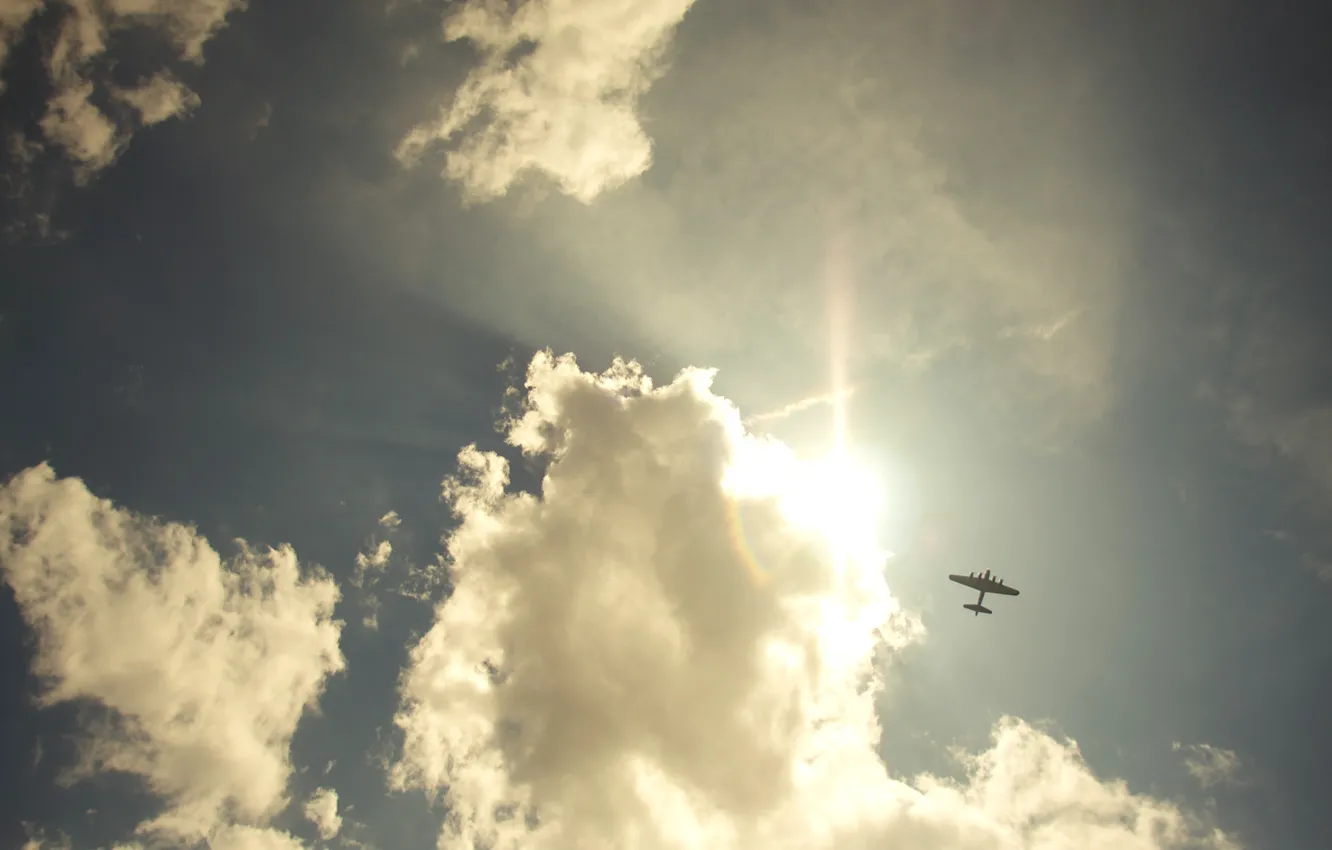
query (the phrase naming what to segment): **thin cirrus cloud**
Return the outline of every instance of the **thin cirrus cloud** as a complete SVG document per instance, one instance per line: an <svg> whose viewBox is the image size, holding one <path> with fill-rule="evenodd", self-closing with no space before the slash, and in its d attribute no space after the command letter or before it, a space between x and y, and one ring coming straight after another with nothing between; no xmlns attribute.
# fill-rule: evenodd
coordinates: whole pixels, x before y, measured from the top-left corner
<svg viewBox="0 0 1332 850"><path fill-rule="evenodd" d="M652 161L651 144L637 111L638 101L663 70L663 50L694 0L536 0L516 6L469 0L450 13L443 28L446 41L470 41L481 54L479 65L471 72L438 118L418 124L403 138L395 153L402 164L413 165L435 143L457 141L447 154L444 176L459 183L470 201L485 201L501 196L529 170L551 177L563 192L585 203L644 172Z"/></svg>
<svg viewBox="0 0 1332 850"><path fill-rule="evenodd" d="M1243 763L1235 751L1207 744L1184 745L1175 741L1172 746L1173 751L1181 753L1187 770L1204 788L1234 782Z"/></svg>
<svg viewBox="0 0 1332 850"><path fill-rule="evenodd" d="M830 557L820 538L782 512L779 482L797 461L778 443L746 435L737 408L710 391L711 373L693 369L658 388L632 363L617 362L606 374L583 372L573 359L542 353L529 367L525 411L507 424L507 440L547 468L539 497L507 491L507 463L498 456L467 447L444 491L460 522L447 538L455 589L411 654L396 722L404 734L402 754L390 771L393 787L443 795L448 808L439 847L547 848L560 846L1020 848L1094 846L1124 848L1235 847L1231 840L1194 813L1094 776L1073 742L1058 740L1013 717L996 722L990 750L964 757L965 780L894 777L877 754L876 699L894 652L924 636L919 621L900 609L873 554L855 552L842 562Z"/></svg>
<svg viewBox="0 0 1332 850"><path fill-rule="evenodd" d="M319 570L301 569L291 548L257 552L245 547L228 564L190 527L143 518L93 495L78 478L60 478L45 464L21 472L0 489L0 569L37 641L34 671L44 684L38 702L44 706L80 701L103 709L83 729L80 761L68 774L74 780L107 771L137 775L165 805L163 812L139 825L137 832L146 837L190 843L208 839L214 847L289 846L290 837L267 828L268 819L286 806L290 740L302 715L318 701L328 678L345 667L339 644L341 625L331 617L340 592L333 580Z"/></svg>

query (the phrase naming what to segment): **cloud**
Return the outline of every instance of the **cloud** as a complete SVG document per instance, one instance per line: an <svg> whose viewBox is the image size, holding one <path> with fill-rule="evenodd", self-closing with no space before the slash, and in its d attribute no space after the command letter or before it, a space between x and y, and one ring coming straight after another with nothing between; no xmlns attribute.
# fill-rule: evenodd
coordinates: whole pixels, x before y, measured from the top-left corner
<svg viewBox="0 0 1332 850"><path fill-rule="evenodd" d="M305 846L299 839L289 833L280 830L263 828L246 825L229 825L219 830L209 843L210 850L304 850Z"/></svg>
<svg viewBox="0 0 1332 850"><path fill-rule="evenodd" d="M72 850L72 844L68 836L61 831L53 838L47 835L46 831L24 822L22 826L27 837L21 850Z"/></svg>
<svg viewBox="0 0 1332 850"><path fill-rule="evenodd" d="M1327 508L1332 499L1332 404L1327 401L1320 371L1308 365L1320 363L1326 356L1322 330L1313 317L1255 306L1238 327L1207 335L1206 348L1225 367L1198 384L1196 397L1220 413L1230 437L1271 463L1273 471L1287 477L1286 497L1272 502L1266 522L1282 525L1279 531L1266 531L1267 537L1290 548L1308 572L1332 582L1332 538L1326 527Z"/></svg>
<svg viewBox="0 0 1332 850"><path fill-rule="evenodd" d="M302 571L290 547L256 553L245 546L228 564L192 528L139 516L94 496L77 477L59 479L45 463L16 475L0 491L0 568L38 642L34 670L42 682L41 705L86 701L106 710L85 725L82 758L71 779L103 771L137 774L167 804L162 814L140 825L139 831L240 846L259 834L225 825L230 819L257 825L286 806L290 740L305 710L316 704L328 676L344 669L338 644L342 624L331 618L340 591L318 568Z"/></svg>
<svg viewBox="0 0 1332 850"><path fill-rule="evenodd" d="M356 558L357 576L363 575L365 571L372 569L381 570L387 565L392 553L392 545L388 540L378 541L372 551L358 553Z"/></svg>
<svg viewBox="0 0 1332 850"><path fill-rule="evenodd" d="M809 396L781 406L773 410L750 416L745 418L744 423L747 427L767 422L782 420L807 410L822 406L843 402L854 396L856 388L852 387L840 391Z"/></svg>
<svg viewBox="0 0 1332 850"><path fill-rule="evenodd" d="M355 560L355 568L350 580L353 587L366 590L361 600L361 604L364 609L362 617L362 626L367 629L373 631L378 629L378 614L380 607L380 599L373 591L380 583L389 564L393 548L389 540L381 540L376 543L372 539L368 544L370 548L357 554ZM391 531L395 530L398 522L396 513L391 511L379 520L379 525Z"/></svg>
<svg viewBox="0 0 1332 850"><path fill-rule="evenodd" d="M91 82L73 81L61 88L48 104L40 125L46 138L60 147L78 163L78 180L83 181L112 163L124 148L127 140L101 110L90 102L94 87Z"/></svg>
<svg viewBox="0 0 1332 850"><path fill-rule="evenodd" d="M357 601L362 610L361 625L372 632L378 629L384 594L395 595L418 601L428 602L437 595L447 582L445 569L437 560L421 565L414 564L401 557L393 559L394 547L391 541L370 536L365 543L365 549L356 555L354 569L350 578L350 585L361 592ZM390 510L380 517L377 524L390 537L399 532L402 522L398 512Z"/></svg>
<svg viewBox="0 0 1332 850"><path fill-rule="evenodd" d="M1227 839L1173 805L1095 778L1071 742L1057 740L1014 718L998 722L990 750L964 759L965 781L895 778L877 755L880 665L923 632L917 619L903 612L884 580L885 561L873 546L834 546L813 514L858 514L855 495L826 484L816 492L790 492L807 467L780 443L747 435L737 408L710 391L711 372L687 369L667 386L655 387L635 364L617 361L605 374L584 373L571 358L542 353L529 366L524 411L506 424L506 439L546 469L539 494L510 492L505 460L470 446L459 454L459 474L445 481L445 494L460 522L446 539L454 592L438 606L434 625L412 650L396 721L404 734L403 754L390 773L393 786L442 794L448 811L441 848L698 847L1136 848L1229 847Z"/></svg>
<svg viewBox="0 0 1332 850"><path fill-rule="evenodd" d="M1187 770L1205 788L1234 781L1241 766L1241 762L1236 752L1207 744L1183 745L1179 742L1174 742L1171 749L1176 752L1182 752Z"/></svg>
<svg viewBox="0 0 1332 850"><path fill-rule="evenodd" d="M1112 407L1116 396L1115 343L1127 284L1122 258L1131 254L1137 195L1110 140L1117 131L1094 56L1057 63L1046 54L1011 56L998 48L1033 21L1020 12L996 22L998 31L978 33L957 4L876 4L831 0L813 12L787 2L752 17L722 5L699 4L673 44L671 72L655 82L641 109L650 118L654 163L646 175L588 205L557 197L532 205L506 204L504 227L538 259L515 263L510 278L466 298L468 314L534 347L550 344L553 325L565 347L586 352L639 347L671 363L709 362L745 380L755 413L797 396L826 374L831 333L846 352L848 380L864 388L865 404L878 404L883 384L930 370L964 384L953 396L972 415L1027 416L1013 428L1034 442L1055 442ZM845 327L829 329L835 311Z"/></svg>
<svg viewBox="0 0 1332 850"><path fill-rule="evenodd" d="M447 41L470 40L482 56L479 66L470 73L438 119L415 126L401 142L395 155L405 164L414 165L432 144L458 139L459 144L447 154L444 175L461 184L469 200L488 200L502 195L527 171L539 171L553 179L564 193L586 202L644 172L651 162L651 143L637 113L638 100L662 72L664 47L695 0L537 0L516 4L471 0L461 4L445 19L444 36Z"/></svg>
<svg viewBox="0 0 1332 850"><path fill-rule="evenodd" d="M0 0L0 73L4 70L9 51L14 44L19 41L27 24L38 13L45 3L45 0ZM0 77L0 93L5 91L5 81Z"/></svg>
<svg viewBox="0 0 1332 850"><path fill-rule="evenodd" d="M187 88L168 73L162 72L155 75L146 82L137 87L114 90L116 98L129 104L139 113L140 119L145 126L151 126L173 117L184 116L199 106L201 102L199 96Z"/></svg>
<svg viewBox="0 0 1332 850"><path fill-rule="evenodd" d="M329 840L337 835L342 825L342 820L338 813L338 795L335 789L318 788L304 806L304 813L307 819L317 827L320 837L325 840Z"/></svg>
<svg viewBox="0 0 1332 850"><path fill-rule="evenodd" d="M244 9L248 0L108 0L106 7L111 17L127 23L152 26L169 37L184 59L194 62L203 62L203 45L223 27L226 17L233 11Z"/></svg>
<svg viewBox="0 0 1332 850"><path fill-rule="evenodd" d="M164 69L129 87L113 84L105 57L109 32L130 27L149 29L167 41L183 61L202 63L204 44L224 25L228 14L245 6L243 0L29 0L0 0L0 73L9 48L22 38L26 24L44 9L60 10L60 30L45 55L46 70L54 91L38 124L44 137L74 161L76 182L86 182L115 161L128 145L136 129L188 114L200 105L199 97ZM98 106L99 92L129 107L136 119L108 113L106 105Z"/></svg>

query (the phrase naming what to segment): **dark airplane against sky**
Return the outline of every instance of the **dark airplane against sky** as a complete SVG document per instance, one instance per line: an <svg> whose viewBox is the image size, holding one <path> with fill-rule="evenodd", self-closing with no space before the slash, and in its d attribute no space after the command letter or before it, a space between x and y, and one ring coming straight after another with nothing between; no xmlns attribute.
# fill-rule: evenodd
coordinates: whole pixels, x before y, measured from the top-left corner
<svg viewBox="0 0 1332 850"><path fill-rule="evenodd" d="M980 613L991 614L991 610L982 604L986 593L1015 596L1019 595L1019 591L1012 587L1004 584L1002 579L997 580L992 577L989 569L977 576L974 572L964 576L953 574L949 576L950 580L980 591L977 602L973 604L965 604L963 607L974 612L977 617Z"/></svg>

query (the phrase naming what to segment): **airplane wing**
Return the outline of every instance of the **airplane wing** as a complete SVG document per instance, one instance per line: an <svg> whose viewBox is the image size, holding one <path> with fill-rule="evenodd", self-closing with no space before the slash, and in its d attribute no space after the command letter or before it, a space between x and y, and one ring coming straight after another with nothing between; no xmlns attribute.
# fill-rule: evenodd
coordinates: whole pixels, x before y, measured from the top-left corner
<svg viewBox="0 0 1332 850"><path fill-rule="evenodd" d="M949 574L950 580L969 587L976 590L980 590L985 589L983 580L974 576L966 576Z"/></svg>
<svg viewBox="0 0 1332 850"><path fill-rule="evenodd" d="M1019 591L1012 587L1002 584L992 578L980 580L981 587L986 593L991 594L1010 595L1015 596L1019 595Z"/></svg>
<svg viewBox="0 0 1332 850"><path fill-rule="evenodd" d="M1000 583L994 579L975 576L949 575L950 579L956 582L988 594L1009 595L1015 596L1019 595L1019 591L1012 587Z"/></svg>

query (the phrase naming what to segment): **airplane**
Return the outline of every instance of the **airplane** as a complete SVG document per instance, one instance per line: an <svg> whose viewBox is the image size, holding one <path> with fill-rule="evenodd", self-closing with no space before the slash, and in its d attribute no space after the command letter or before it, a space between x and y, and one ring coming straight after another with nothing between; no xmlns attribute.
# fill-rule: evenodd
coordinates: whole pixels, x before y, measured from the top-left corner
<svg viewBox="0 0 1332 850"><path fill-rule="evenodd" d="M1012 587L1004 585L1002 578L996 581L992 576L988 568L983 574L977 575L973 572L967 576L955 575L949 575L950 580L980 591L979 599L973 604L964 604L964 608L973 611L975 617L982 613L991 614L991 610L983 606L982 602L986 593L1015 596L1019 595L1019 591Z"/></svg>

